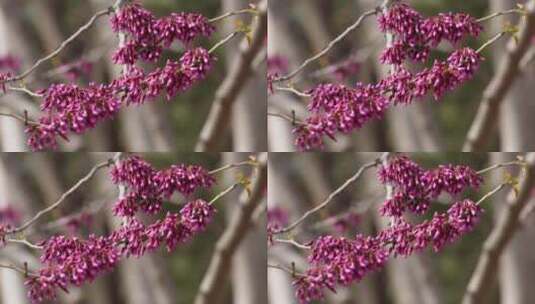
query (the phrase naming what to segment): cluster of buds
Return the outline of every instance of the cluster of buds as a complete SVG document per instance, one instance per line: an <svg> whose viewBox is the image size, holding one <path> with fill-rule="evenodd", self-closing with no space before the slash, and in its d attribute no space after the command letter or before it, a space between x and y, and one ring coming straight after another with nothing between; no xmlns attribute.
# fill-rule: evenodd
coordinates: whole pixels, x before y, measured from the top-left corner
<svg viewBox="0 0 535 304"><path fill-rule="evenodd" d="M36 272L27 274L28 295L34 304L56 299L58 290L67 291L69 286L80 286L114 269L120 261L131 256L139 257L163 247L170 251L182 244L189 242L197 235L205 230L215 216L216 210L212 204L202 199L191 199L177 212L169 212L162 218L146 223L134 215L138 209L151 213L160 210L162 199L168 199L176 192L190 196L197 188L210 188L216 181L203 167L192 165L175 165L163 170L157 170L141 158L135 156L121 162L111 169L112 182L128 187L127 199L130 206L125 208L124 199L119 201L114 208L116 215L124 217L122 225L107 235L97 236L91 234L88 238L60 235L51 237L39 244L42 248L41 257L42 267ZM7 226L0 225L0 240L4 240L9 230Z"/></svg>
<svg viewBox="0 0 535 304"><path fill-rule="evenodd" d="M454 51L444 60L437 60L429 67L413 73L401 65L408 59L423 61L428 58L431 48L435 48L443 39L455 44L469 36L476 37L482 32L482 27L475 18L463 13L454 14L448 13L426 18L402 2L396 0L387 12L378 17L380 30L393 34L395 41L381 54L380 63L396 66L390 75L374 84L357 83L354 87L341 84L320 84L306 92L310 99L308 109L311 115L294 128L295 142L299 149L308 150L323 147L326 136L334 140L336 133L347 134L361 127L372 120L383 118L388 107L399 104L409 104L428 95L432 95L437 100L472 78L478 69L483 58L477 51L468 47L460 48Z"/></svg>
<svg viewBox="0 0 535 304"><path fill-rule="evenodd" d="M412 224L402 217L405 208L422 215L428 209L430 201L437 198L443 191L456 196L468 187L478 188L483 180L475 171L466 166L444 165L432 170L426 170L406 157L398 157L391 160L388 165L380 167L378 177L380 182L390 184L397 193L380 208L381 214L393 217L390 226L374 235L367 236L359 234L352 238L329 235L321 236L308 243L309 251L308 256L309 268L303 273L296 273L294 283L297 297L300 303L310 303L311 301L323 299L326 290L335 291L337 285L345 286L359 281L371 272L382 269L390 258L398 256L406 257L430 247L437 251L461 238L465 234L473 230L483 211L478 204L469 199L456 200L445 212L435 212L431 219Z"/></svg>

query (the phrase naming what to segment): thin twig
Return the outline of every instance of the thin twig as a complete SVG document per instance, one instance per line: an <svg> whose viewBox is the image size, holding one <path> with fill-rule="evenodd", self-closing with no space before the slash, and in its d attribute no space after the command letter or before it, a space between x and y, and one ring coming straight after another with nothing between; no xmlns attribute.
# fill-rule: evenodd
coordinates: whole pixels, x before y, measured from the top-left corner
<svg viewBox="0 0 535 304"><path fill-rule="evenodd" d="M514 161L496 164L476 172L479 175L481 175L499 168L501 168L509 166L523 166L527 164L523 161L516 160L518 161Z"/></svg>
<svg viewBox="0 0 535 304"><path fill-rule="evenodd" d="M6 239L7 244L8 243L11 243L22 244L32 249L40 250L44 248L43 247L32 243L25 239Z"/></svg>
<svg viewBox="0 0 535 304"><path fill-rule="evenodd" d="M20 273L26 277L32 277L36 275L32 273L21 267L16 266L14 265L4 264L0 264L0 268L3 268L13 270Z"/></svg>
<svg viewBox="0 0 535 304"><path fill-rule="evenodd" d="M514 14L521 14L525 13L525 11L518 9L512 9L504 11L500 12L497 12L481 18L477 19L476 22L481 23L492 19L496 17L505 15Z"/></svg>
<svg viewBox="0 0 535 304"><path fill-rule="evenodd" d="M507 33L508 32L503 31L495 35L490 39L482 45L476 50L476 53L481 53L483 50L497 41Z"/></svg>
<svg viewBox="0 0 535 304"><path fill-rule="evenodd" d="M527 4L528 8L525 19L518 35L518 40L510 39L506 54L504 54L493 78L485 89L477 112L468 132L462 148L463 152L473 152L478 150L482 150L489 139L496 124L500 107L523 67L519 65L526 52L531 48L533 35L535 32L535 3L532 1Z"/></svg>
<svg viewBox="0 0 535 304"><path fill-rule="evenodd" d="M110 160L100 163L95 166L90 170L88 174L78 181L77 183L64 193L61 196L55 203L44 209L38 212L36 215L21 226L12 230L8 231L8 234L13 234L21 232L25 230L39 220L43 216L53 211L59 207L68 197L91 179L100 169L108 167L114 163Z"/></svg>
<svg viewBox="0 0 535 304"><path fill-rule="evenodd" d="M240 31L236 31L229 34L223 39L216 43L208 52L210 54L211 54L217 50L220 47L225 44L240 33L241 33Z"/></svg>
<svg viewBox="0 0 535 304"><path fill-rule="evenodd" d="M275 85L274 90L278 91L289 92L294 94L300 97L307 98L311 96L311 94L308 94L291 87L284 87L276 86Z"/></svg>
<svg viewBox="0 0 535 304"><path fill-rule="evenodd" d="M222 15L208 20L209 23L214 23L220 21L229 17L238 15L247 14L252 14L254 15L258 13L257 10L249 8L250 9L243 9L226 13Z"/></svg>
<svg viewBox="0 0 535 304"><path fill-rule="evenodd" d="M245 166L255 166L258 164L253 160L247 160L249 161L237 162L239 163L229 164L224 166L213 170L208 172L210 175L214 175L230 169Z"/></svg>
<svg viewBox="0 0 535 304"><path fill-rule="evenodd" d="M258 14L255 23L250 42L246 41L242 41L240 52L229 69L227 76L217 90L211 108L196 145L195 151L200 152L214 150L224 136L223 134L229 122L234 104L242 90L250 79L250 75L254 72L252 64L258 54L264 47L264 43L267 32L267 1L265 0L258 5Z"/></svg>
<svg viewBox="0 0 535 304"><path fill-rule="evenodd" d="M239 204L233 216L224 232L217 242L207 270L203 278L197 295L194 302L196 304L205 304L214 303L216 299L220 298L228 277L232 259L236 250L251 229L248 228L254 224L252 218L263 197L263 192L265 188L267 179L267 153L262 153L258 158L260 163L255 169L252 178L253 182L251 191L244 190L241 194L239 200Z"/></svg>
<svg viewBox="0 0 535 304"><path fill-rule="evenodd" d="M479 205L489 198L493 196L495 194L503 189L508 183L503 183L501 184L493 189L493 190L487 193L476 202L476 205Z"/></svg>
<svg viewBox="0 0 535 304"><path fill-rule="evenodd" d="M83 33L92 27L95 22L101 17L109 14L113 11L111 7L104 10L99 11L92 16L88 22L77 30L77 31L64 41L63 41L57 49L48 55L36 61L34 65L20 75L10 78L5 82L12 82L21 80L25 78L38 68L41 64L54 58L60 54L63 50L65 48L76 39Z"/></svg>
<svg viewBox="0 0 535 304"><path fill-rule="evenodd" d="M6 113L0 113L0 116L3 116L13 118L21 122L26 125L37 126L41 125L40 124L40 123L30 120L26 117L18 114Z"/></svg>
<svg viewBox="0 0 535 304"><path fill-rule="evenodd" d="M294 240L290 239L278 239L276 238L272 240L277 243L288 244L289 244L303 250L309 250L311 247L300 243Z"/></svg>
<svg viewBox="0 0 535 304"><path fill-rule="evenodd" d="M296 272L295 270L291 269L291 268L276 264L268 264L267 266L268 268L277 269L285 272L289 274L293 277L298 277L303 275L301 274Z"/></svg>
<svg viewBox="0 0 535 304"><path fill-rule="evenodd" d="M361 176L367 169L375 167L380 164L380 160L376 160L372 162L367 163L360 167L358 171L351 177L347 180L338 188L333 192L320 204L314 208L306 212L297 220L285 228L282 229L275 232L275 234L280 234L288 232L295 228L303 222L310 216L318 212L328 206L333 199L350 185L359 179Z"/></svg>
<svg viewBox="0 0 535 304"><path fill-rule="evenodd" d="M315 55L305 60L300 66L290 73L285 76L274 79L273 82L280 82L289 80L296 76L300 72L311 63L319 59L328 53L335 45L346 37L350 33L359 27L363 21L368 17L374 15L378 14L378 9L375 9L364 12L351 26L347 28L333 40L329 42L327 46L321 51Z"/></svg>
<svg viewBox="0 0 535 304"><path fill-rule="evenodd" d="M535 153L529 153L526 157L527 164L527 169L523 171L523 175L520 178L521 182L518 194L511 191L496 223L492 231L482 246L482 251L468 285L462 301L463 304L472 304L485 303L485 299L490 290L489 287L495 279L496 274L498 270L499 261L507 245L514 235L516 231L521 224L521 216L527 202L532 197L532 190L535 183Z"/></svg>
<svg viewBox="0 0 535 304"><path fill-rule="evenodd" d="M217 201L235 189L240 185L241 185L240 183L236 183L234 184L218 194L207 204L211 205L213 204Z"/></svg>
<svg viewBox="0 0 535 304"><path fill-rule="evenodd" d="M11 91L24 93L32 97L39 98L43 97L43 95L36 93L28 89L23 87L19 87L7 86L7 90Z"/></svg>
<svg viewBox="0 0 535 304"><path fill-rule="evenodd" d="M294 116L293 117L285 114L279 113L273 113L269 112L268 111L267 116L276 117L286 120L295 126L296 125L303 125L306 124L299 120Z"/></svg>

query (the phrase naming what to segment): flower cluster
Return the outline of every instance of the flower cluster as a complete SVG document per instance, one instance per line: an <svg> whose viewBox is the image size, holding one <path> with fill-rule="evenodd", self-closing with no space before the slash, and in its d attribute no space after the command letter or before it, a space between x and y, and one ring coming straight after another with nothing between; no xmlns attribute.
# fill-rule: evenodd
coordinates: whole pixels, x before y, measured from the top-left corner
<svg viewBox="0 0 535 304"><path fill-rule="evenodd" d="M361 68L362 63L357 60L354 58L350 58L335 66L334 67L331 72L332 77L338 82L343 82L343 81L348 79L349 77L358 73Z"/></svg>
<svg viewBox="0 0 535 304"><path fill-rule="evenodd" d="M12 71L15 72L19 70L21 66L21 64L20 59L12 55L7 55L0 57L0 70Z"/></svg>
<svg viewBox="0 0 535 304"><path fill-rule="evenodd" d="M65 223L66 228L68 229L71 234L75 234L81 232L83 228L91 228L92 225L94 221L93 215L90 213L86 212L82 212L82 213L72 217Z"/></svg>
<svg viewBox="0 0 535 304"><path fill-rule="evenodd" d="M93 63L84 59L68 64L60 67L59 69L67 80L74 82L80 78L89 76L93 70Z"/></svg>
<svg viewBox="0 0 535 304"><path fill-rule="evenodd" d="M408 58L417 61L423 61L427 59L431 48L437 47L440 42L445 40L455 44L469 36L477 37L481 33L483 29L476 19L464 13L443 13L432 17L426 18L403 2L395 2L386 13L378 16L379 27L382 32L389 32L394 34L395 40L392 46L384 50L380 59L382 63L399 65Z"/></svg>
<svg viewBox="0 0 535 304"><path fill-rule="evenodd" d="M120 100L113 94L113 90L109 86L92 84L85 88L74 84L55 84L46 89L39 92L43 97L43 102L40 108L45 115L39 119L39 125L32 125L28 127L26 131L29 135L28 139L28 143L31 148L35 150L41 150L48 147L56 148L57 144L57 136L65 138L69 132L80 134L88 129L93 128L100 122L111 118L119 111L121 104Z"/></svg>
<svg viewBox="0 0 535 304"><path fill-rule="evenodd" d="M44 248L41 260L43 264L43 268L39 271L37 276L32 276L25 282L29 289L28 294L33 303L38 303L47 300L55 299L57 289L66 290L69 284L79 286L87 281L92 281L98 276L113 269L117 264L120 258L120 254L119 249L115 248L111 240L105 237L98 237L91 235L88 239L84 240L76 238L69 238L62 236L52 237L43 244Z"/></svg>
<svg viewBox="0 0 535 304"><path fill-rule="evenodd" d="M44 114L39 120L39 124L28 126L26 130L28 134L28 145L34 150L42 150L48 148L57 148L57 137L66 139L70 131L79 134L95 126L101 121L113 118L123 105L123 101L127 105L144 103L147 99L154 98L165 92L168 100L180 93L189 89L196 83L204 79L213 64L213 58L204 48L195 48L185 52L178 62L170 60L163 68L159 68L148 74L136 67L130 67L126 74L113 81L108 85L102 85L91 84L87 87L83 87L73 84L55 84L39 92L43 97L41 108Z"/></svg>
<svg viewBox="0 0 535 304"><path fill-rule="evenodd" d="M8 73L0 73L0 89L4 94L6 91L6 84L7 80L9 80L12 76L10 72L6 72Z"/></svg>
<svg viewBox="0 0 535 304"><path fill-rule="evenodd" d="M269 209L267 213L267 225L268 243L272 243L274 234L288 225L289 219L288 212L284 209L279 207L275 207Z"/></svg>
<svg viewBox="0 0 535 304"><path fill-rule="evenodd" d="M284 74L288 73L289 69L289 63L286 57L285 57L281 55L273 55L268 57L267 62L267 67L268 73L274 74L277 73Z"/></svg>
<svg viewBox="0 0 535 304"><path fill-rule="evenodd" d="M387 166L381 166L378 172L379 179L382 183L390 185L394 187L394 194L392 198L384 202L380 209L380 213L385 216L400 217L407 210L417 214L424 214L428 209L432 200L436 199L441 193L445 192L451 195L456 195L468 188L478 189L483 181L482 177L469 167L462 165L442 165L435 169L431 170L425 170L413 161L404 156L400 156L391 160Z"/></svg>
<svg viewBox="0 0 535 304"><path fill-rule="evenodd" d="M174 165L167 169L163 170L157 170L148 163L139 157L135 156L123 161L118 165L113 167L111 172L112 180L115 184L123 184L128 187L128 194L117 202L114 207L114 213L119 216L132 217L140 210L146 213L153 214L160 211L163 200L170 198L173 193L178 192L184 195L189 195L201 188L209 188L215 184L215 179L202 167L195 165Z"/></svg>
<svg viewBox="0 0 535 304"><path fill-rule="evenodd" d="M66 291L70 285L78 286L92 281L97 277L114 269L121 260L130 256L139 257L165 246L169 252L178 246L192 240L195 235L204 231L214 217L216 210L211 204L201 199L195 199L185 204L179 212L169 212L162 218L146 224L135 217L133 213L128 215L121 227L104 236L91 235L86 239L57 235L39 244L43 247L41 255L42 268L38 272L30 274L26 282L29 298L35 303L56 299L58 289ZM137 157L133 157L112 168L112 182L125 184L136 197L136 204L153 205L153 200L171 196L175 191L190 195L197 187L210 187L215 181L202 167L178 165L158 172L148 163ZM0 239L5 235L4 226L0 226ZM134 209L139 207L134 205Z"/></svg>
<svg viewBox="0 0 535 304"><path fill-rule="evenodd" d="M157 19L150 11L145 9L138 3L135 2L127 5L111 18L112 28L115 32L128 33L129 39L124 46L117 50L112 59L117 63L122 64L133 65L137 60L141 59L147 61L155 61L160 58L164 47L168 47L175 41L179 41L188 44L199 36L203 36L208 37L215 31L215 27L209 23L208 19L200 14L192 13L174 13L169 16Z"/></svg>
<svg viewBox="0 0 535 304"><path fill-rule="evenodd" d="M301 303L308 303L314 300L319 300L323 298L325 288L334 291L336 284L347 285L360 280L368 273L379 269L383 267L388 258L388 252L376 238L358 235L353 239L349 239L342 237L324 236L313 241L311 245L311 251L308 258L311 268L307 270L305 274L298 277L294 282L297 297Z"/></svg>
<svg viewBox="0 0 535 304"><path fill-rule="evenodd" d="M6 235L8 234L11 229L10 225L0 224L0 248L4 246L6 241Z"/></svg>
<svg viewBox="0 0 535 304"><path fill-rule="evenodd" d="M146 252L151 252L165 245L168 251L174 250L178 245L183 244L191 240L193 236L205 230L207 226L212 220L216 211L214 207L203 200L195 200L185 205L179 213L169 213L163 218L149 225L144 224L135 218L129 218L127 224L116 231L112 233L110 237L120 250L121 255L139 257L143 256Z"/></svg>
<svg viewBox="0 0 535 304"><path fill-rule="evenodd" d="M22 217L21 213L16 209L10 205L8 205L0 209L0 247L3 247L6 241L6 237L13 228L14 227L20 224Z"/></svg>
<svg viewBox="0 0 535 304"><path fill-rule="evenodd" d="M205 49L201 47L187 49L178 60L168 60L164 66L147 72L133 64L139 59L154 61L160 58L163 48L167 48L176 40L189 44L197 36L209 36L216 30L204 16L194 13L175 13L159 19L136 2L126 5L111 18L113 31L126 33L130 39L113 56L114 62L127 65L122 75L107 84L91 84L85 88L74 84L55 84L39 92L43 99L42 110L44 115L39 119L37 124L27 126L28 144L33 150L53 149L58 147L58 136L66 140L71 132L79 134L95 126L101 121L113 118L121 108L132 104L139 105L164 94L169 101L180 93L184 92L206 77L216 59ZM91 70L89 64L81 62L66 68L67 77L73 79ZM10 78L10 74L0 74L0 88L5 91L5 80Z"/></svg>
<svg viewBox="0 0 535 304"><path fill-rule="evenodd" d="M333 227L336 232L341 233L347 232L354 228L356 228L361 222L362 221L361 214L358 213L353 211L350 211L343 215L343 216L336 219L335 220L333 224Z"/></svg>
<svg viewBox="0 0 535 304"><path fill-rule="evenodd" d="M309 91L312 100L308 108L313 115L306 119L306 123L297 126L293 131L296 136L296 143L300 149L305 150L323 146L323 137L327 136L333 139L336 132L348 133L357 128L359 128L372 119L378 119L382 117L389 105L388 99L381 94L380 88L376 85L366 85L358 83L355 88L348 87L344 85L332 84L322 84Z"/></svg>
<svg viewBox="0 0 535 304"><path fill-rule="evenodd" d="M471 79L478 69L483 58L478 52L468 47L457 49L444 60L435 60L431 66L413 73L401 65L408 58L418 61L423 61L428 58L431 48L435 48L443 40L456 44L468 35L476 37L482 32L482 27L475 18L463 13L448 13L426 18L402 2L394 2L389 10L378 17L380 31L393 33L395 38L391 46L385 49L380 58L381 63L397 65L392 74L376 83L365 85L358 83L353 87L337 84L321 84L306 92L310 95L309 116L305 121L294 128L295 143L302 151L323 147L325 135L334 140L337 132L346 134L361 127L370 120L382 118L387 109L392 105L409 104L430 94L438 101L446 93L457 88L463 83Z"/></svg>
<svg viewBox="0 0 535 304"><path fill-rule="evenodd" d="M296 295L300 303L306 303L323 298L325 289L334 290L337 284L346 286L359 281L369 273L381 269L391 256L408 256L415 252L431 247L436 251L457 240L464 234L471 231L477 222L482 212L482 208L470 200L463 200L452 205L446 213L436 213L431 219L415 225L409 223L401 219L397 220L393 226L382 231L375 236L364 236L359 234L353 239L348 239L344 237L324 236L317 238L312 242L308 259L311 267L303 275L298 275L294 282L296 289Z"/></svg>
<svg viewBox="0 0 535 304"><path fill-rule="evenodd" d="M416 99L432 94L437 101L448 91L452 91L464 82L472 78L483 58L471 48L464 48L454 52L444 61L436 61L431 67L414 74L402 67L398 68L396 72L375 84L366 85L359 83L354 87L350 87L340 84L320 84L308 92L311 100L308 108L312 115L306 119L305 123L297 126L294 130L296 137L296 145L302 150L309 150L313 148L323 147L323 138L327 136L333 139L336 132L347 133L360 128L370 120L382 118L387 109L392 105L412 103Z"/></svg>
<svg viewBox="0 0 535 304"><path fill-rule="evenodd" d="M14 226L19 224L22 218L22 215L19 210L15 208L11 205L8 205L1 208L0 209L0 223L5 224L12 225Z"/></svg>
<svg viewBox="0 0 535 304"><path fill-rule="evenodd" d="M381 269L390 258L400 256L405 257L428 248L438 251L448 244L453 243L475 227L483 211L478 204L468 199L458 200L451 205L446 212L435 212L431 219L415 224L408 222L401 215L407 209L422 215L427 210L431 201L443 192L455 195L470 187L478 188L482 182L481 177L473 170L466 166L443 165L431 170L426 170L406 157L398 157L389 161L389 165L379 168L378 178L383 183L387 183L395 188L394 198L386 202L380 209L382 215L394 216L389 227L372 236L357 235L353 238L340 237L329 235L319 237L309 242L310 250L308 256L309 268L302 274L297 274L294 283L298 300L302 303L323 299L325 290L335 291L337 285L347 285L359 281L369 273Z"/></svg>

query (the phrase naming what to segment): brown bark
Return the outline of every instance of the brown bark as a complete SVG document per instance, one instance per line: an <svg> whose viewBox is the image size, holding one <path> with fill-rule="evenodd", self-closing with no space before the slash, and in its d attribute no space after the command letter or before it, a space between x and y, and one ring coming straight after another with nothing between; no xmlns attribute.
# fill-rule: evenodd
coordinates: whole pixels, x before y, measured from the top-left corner
<svg viewBox="0 0 535 304"><path fill-rule="evenodd" d="M240 51L235 59L231 63L228 74L221 85L216 92L212 107L206 121L195 149L197 152L210 151L216 150L224 136L225 126L231 122L232 114L239 110L241 115L247 115L243 112L249 113L256 110L265 112L266 103L253 99L242 99L241 103L235 108L237 100L244 89L249 91L247 96L251 97L251 94L263 94L261 100L265 100L265 94L266 90L258 91L260 87L249 87L245 86L251 78L252 73L254 73L252 64L256 57L264 46L267 30L267 0L263 0L258 5L259 14L253 27L252 39L249 45L247 41L241 41ZM266 132L265 115L261 118L256 115L250 117L244 116L234 118L240 118L244 121L237 121L233 123L235 128L243 128L254 127L254 130L245 130L235 129L234 134L239 136L243 136L242 132L246 132L247 140L252 141L261 141L253 143L261 148L257 150L251 148L249 144L245 145L241 145L234 147L244 150L234 150L240 152L261 151L265 151L265 136ZM227 9L237 6L232 3L245 3L241 1L239 2L229 2L234 5L226 5ZM235 141L245 140L242 138L234 138Z"/></svg>
<svg viewBox="0 0 535 304"><path fill-rule="evenodd" d="M520 31L518 34L518 40L514 39L510 40L506 48L506 52L501 56L500 61L494 76L484 91L481 102L473 122L468 133L463 147L463 151L468 152L483 150L488 142L498 120L501 107L507 95L515 83L522 69L520 62L530 47L532 47L532 37L535 32L535 1L529 1L526 5L527 13L520 25ZM512 7L515 4L511 1L507 1Z"/></svg>
<svg viewBox="0 0 535 304"><path fill-rule="evenodd" d="M260 164L251 178L252 186L250 194L244 190L240 195L237 206L231 210L229 223L223 234L219 239L195 300L195 304L213 304L222 303L225 286L229 278L229 273L232 269L233 303L243 304L248 303L267 303L266 285L266 268L261 266L266 264L266 245L265 228L255 232L255 237L251 237L253 222L253 216L257 207L264 208L261 204L266 187L267 177L267 154L261 154L258 160ZM233 200L228 202L237 202Z"/></svg>

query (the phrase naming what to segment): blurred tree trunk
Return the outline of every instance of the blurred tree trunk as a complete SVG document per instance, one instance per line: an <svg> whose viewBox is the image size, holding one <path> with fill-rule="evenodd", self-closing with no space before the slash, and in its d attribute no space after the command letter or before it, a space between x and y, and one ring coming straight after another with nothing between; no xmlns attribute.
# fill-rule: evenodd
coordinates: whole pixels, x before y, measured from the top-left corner
<svg viewBox="0 0 535 304"><path fill-rule="evenodd" d="M265 65L263 65L253 74L249 76L254 78L247 83L239 95L233 108L232 117L232 129L233 151L242 152L267 151L267 124L266 117L267 105L265 101L267 92L266 74ZM229 69L232 65L243 39L236 39L228 44L225 49L226 53L226 64ZM235 11L247 7L251 1L248 0L222 0L223 12ZM231 22L225 22L225 32L232 32L235 28L235 24Z"/></svg>
<svg viewBox="0 0 535 304"><path fill-rule="evenodd" d="M123 107L119 115L121 127L120 132L120 142L122 150L128 151L145 152L163 152L172 150L174 137L168 129L167 122L172 121L169 118L169 111L162 110L169 104L159 104L155 101L138 107L134 106L128 107ZM98 44L103 44L114 39L115 35L111 30L109 22L100 22L96 24L99 39ZM117 77L122 71L122 67L111 62L111 52L106 58L110 77ZM107 7L111 4L109 0L91 0L95 10Z"/></svg>
<svg viewBox="0 0 535 304"><path fill-rule="evenodd" d="M31 56L26 50L27 46L22 38L24 35L13 17L14 12L12 4L8 4L3 1L0 4L0 57L9 54L16 56L24 62L30 62ZM26 137L24 133L24 125L19 121L6 117L0 117L0 133L1 147L2 151L11 152L20 152L27 151L26 141ZM12 94L8 97L3 95L0 98L2 104L8 100L12 103L17 103L24 98L17 94ZM11 112L14 110L1 105L0 112Z"/></svg>
<svg viewBox="0 0 535 304"><path fill-rule="evenodd" d="M291 38L294 37L289 24L288 7L291 4L280 1L273 1L269 3L268 22L268 59L279 55L290 63L290 69L295 68L294 64L300 60L302 52L299 47ZM268 117L268 123L269 151L278 152L292 152L296 150L293 144L292 125L286 121L275 117ZM287 108L291 108L292 105L297 103L293 95L277 93L268 96L270 112L278 112L276 107L272 109L272 103L277 103Z"/></svg>
<svg viewBox="0 0 535 304"><path fill-rule="evenodd" d="M31 3L33 12L32 21L34 22L36 30L38 31L38 35L43 45L46 53L49 53L53 51L59 46L63 39L63 35L60 29L58 22L54 13L54 4L50 1L32 1Z"/></svg>
<svg viewBox="0 0 535 304"><path fill-rule="evenodd" d="M424 253L420 253L406 258L399 257L390 259L387 264L386 273L393 303L400 304L433 304L442 303L439 285L437 281L437 276L433 272L432 265L428 255ZM368 171L363 177L365 184L361 189L366 189L359 191L371 194L380 193L384 193L384 189L382 185L376 182L375 171ZM388 227L389 224L377 211L375 204L370 213L374 218L379 230ZM369 162L381 156L378 152L368 154L357 154L357 158L362 162Z"/></svg>
<svg viewBox="0 0 535 304"><path fill-rule="evenodd" d="M425 252L405 259L393 259L388 263L387 272L391 293L396 304L437 304L442 303L438 283L430 278L437 278L433 273L431 264ZM431 133L432 128L428 128L433 117L427 111L424 104L418 103L409 107L395 108L387 114L389 126L388 140L393 141L386 144L394 151L439 151L438 137ZM378 63L379 53L385 46L381 46L370 58L375 62L376 74L382 78L387 72L386 68ZM374 41L373 34L380 35L375 22L364 23L363 31L371 36L369 41ZM357 1L361 10L366 10L376 6L377 2L373 0ZM376 220L380 225L386 225L377 212L375 212ZM417 127L413 124L419 122Z"/></svg>
<svg viewBox="0 0 535 304"><path fill-rule="evenodd" d="M267 125L266 116L267 106L266 101L267 88L264 68L253 78L242 90L233 108L232 133L233 151L267 151ZM266 246L267 242L266 229L251 230L240 244L233 258L232 271L233 304L246 304L250 303L267 304L267 267L258 267L258 265L267 265L267 251ZM224 12L235 11L247 7L250 1L244 0L222 0L222 8ZM227 67L231 67L241 39L237 39L225 48L226 53ZM235 163L246 159L248 154L234 153L225 153L224 158L224 163ZM238 197L234 192L226 199L227 215L231 215ZM225 32L231 32L234 25L230 22L225 22L227 28ZM261 224L264 228L266 224L264 220ZM227 179L232 180L233 175Z"/></svg>
<svg viewBox="0 0 535 304"><path fill-rule="evenodd" d="M260 304L267 304L267 271L265 265L267 265L267 241L265 216L261 216L262 220L255 226L251 226L249 231L238 247L232 259L232 278L231 283L233 297L232 304L247 304L251 303ZM227 196L225 200L225 205L227 220L231 219L238 205L240 191L234 191ZM227 164L234 163L247 160L249 154L243 153L225 153L223 161ZM236 182L236 173L230 171L226 177L228 185Z"/></svg>
<svg viewBox="0 0 535 304"><path fill-rule="evenodd" d="M120 263L118 272L120 293L126 303L133 304L144 304L148 303L159 304L169 304L176 303L177 299L177 295L172 287L172 281L165 261L159 255L160 253L155 252L138 259L132 258L125 259ZM97 182L95 192L100 199L105 199L112 205L118 197L116 188L110 183L108 174L101 174ZM109 226L114 230L122 224L120 219L112 214L111 208L106 208L106 215ZM91 154L96 161L100 162L113 157L113 154Z"/></svg>
<svg viewBox="0 0 535 304"><path fill-rule="evenodd" d="M16 182L19 181L14 173L10 171L6 163L10 161L5 153L4 155L0 156L0 209L10 205L24 214L28 210L27 205L31 200L27 197ZM20 273L7 269L0 269L0 295L1 303L19 303L21 304L30 303L26 296L26 289L24 285L24 278ZM14 249L14 255L23 250L19 246ZM13 262L0 259L2 263L9 264ZM21 261L15 261L18 263Z"/></svg>
<svg viewBox="0 0 535 304"><path fill-rule="evenodd" d="M532 285L535 280L535 242L535 221L531 215L530 220L517 232L501 258L499 281L501 300L501 304L525 304L532 303L535 298L535 290ZM535 121L532 116L535 111L535 100L532 95L533 85L535 81L535 66L531 65L527 67L523 75L517 79L507 95L501 107L500 116L500 126L499 131L501 151L535 151ZM491 11L502 11L515 6L518 1L510 0L490 0ZM505 49L504 40L493 48L494 64L497 65ZM497 18L494 23L495 29L500 29L504 21ZM500 157L502 161L514 157L503 153ZM509 19L514 24L518 19L513 17ZM499 207L501 201L496 201Z"/></svg>
<svg viewBox="0 0 535 304"><path fill-rule="evenodd" d="M294 187L292 180L288 175L289 164L288 163L289 159L282 153L269 154L268 167L268 209L279 207L284 209L289 215L300 214L303 203L303 198L299 195ZM269 304L291 304L295 303L295 297L292 285L292 279L290 275L277 269L268 269L268 276L269 298ZM270 259L274 259L279 256L284 257L291 256L287 253L292 249L278 245L273 247L268 248ZM287 265L288 261L280 261L281 264Z"/></svg>

